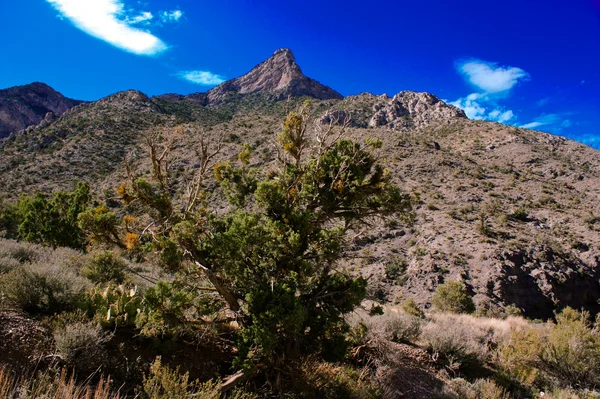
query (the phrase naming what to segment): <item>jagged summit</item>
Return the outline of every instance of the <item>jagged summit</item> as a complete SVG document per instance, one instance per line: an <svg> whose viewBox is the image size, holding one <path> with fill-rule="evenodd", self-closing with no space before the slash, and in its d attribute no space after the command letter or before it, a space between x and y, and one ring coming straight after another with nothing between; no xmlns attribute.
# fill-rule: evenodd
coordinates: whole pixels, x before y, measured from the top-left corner
<svg viewBox="0 0 600 399"><path fill-rule="evenodd" d="M46 118L49 113L59 116L82 101L79 101L67 98L46 84L39 82L35 82L30 84L8 88L0 91L0 138L7 136L11 133L19 131L31 126L36 125Z"/></svg>
<svg viewBox="0 0 600 399"><path fill-rule="evenodd" d="M308 96L319 99L343 99L342 95L334 90L304 75L293 54L290 49L283 48L278 50L268 59L255 67L245 75L228 81L212 89L206 93L196 93L186 97L190 100L205 105L216 105L224 102L230 94L243 94L262 93L271 94L282 100L290 96L296 97L303 96Z"/></svg>

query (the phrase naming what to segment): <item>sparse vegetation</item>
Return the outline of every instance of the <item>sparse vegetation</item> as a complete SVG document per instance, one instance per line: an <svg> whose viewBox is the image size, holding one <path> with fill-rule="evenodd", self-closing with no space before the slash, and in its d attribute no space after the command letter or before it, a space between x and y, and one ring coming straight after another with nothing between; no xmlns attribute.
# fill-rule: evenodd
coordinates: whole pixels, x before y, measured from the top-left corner
<svg viewBox="0 0 600 399"><path fill-rule="evenodd" d="M471 313L475 311L475 306L471 297L466 288L465 283L454 281L442 284L437 288L432 300L433 305L440 311L444 312L463 313Z"/></svg>

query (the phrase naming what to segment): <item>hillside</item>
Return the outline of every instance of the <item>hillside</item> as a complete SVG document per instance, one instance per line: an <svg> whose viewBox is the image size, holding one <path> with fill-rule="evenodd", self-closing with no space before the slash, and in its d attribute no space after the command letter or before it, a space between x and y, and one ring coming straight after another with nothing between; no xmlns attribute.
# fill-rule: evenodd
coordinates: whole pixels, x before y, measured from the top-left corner
<svg viewBox="0 0 600 399"><path fill-rule="evenodd" d="M70 99L65 97L47 85L43 83L36 82L28 85L9 88L9 89L0 90L0 138L6 137L11 133L19 131L43 122L47 124L53 121L54 119L81 102L76 100Z"/></svg>
<svg viewBox="0 0 600 399"><path fill-rule="evenodd" d="M600 192L600 152L560 137L484 121L469 121L461 110L448 105L431 94L404 91L393 97L364 94L340 99L314 99L314 117L322 124L348 122L347 136L361 142L368 137L380 138L384 144L380 156L400 185L421 198L413 226L401 226L393 220L357 233L351 252L361 259L348 267L371 278L371 298L395 304L412 295L420 304L428 305L437 286L447 280L465 280L479 305L494 313L511 304L533 319L551 317L555 309L568 305L598 313L600 294L600 219L595 213ZM194 164L201 129L211 141L223 135L225 141L222 158L233 158L242 142L252 145L255 164L266 170L275 158L270 143L278 132L285 112L300 102L301 98L281 102L275 92L294 94L296 77L272 81L284 65L296 65L290 52L279 52L247 75L212 90L207 97L220 99L224 89L237 86L236 91L207 106L193 99L179 96L150 97L135 91L119 93L93 103L79 105L51 123L14 135L0 142L0 195L6 199L38 190L46 192L72 187L79 180L90 182L101 196L108 196L124 178L124 159L129 152L139 155L140 133L147 129L187 123L189 133L184 144L177 149L177 167L184 168ZM217 204L224 199L218 189L212 193ZM398 268L400 277L396 280L390 270Z"/></svg>

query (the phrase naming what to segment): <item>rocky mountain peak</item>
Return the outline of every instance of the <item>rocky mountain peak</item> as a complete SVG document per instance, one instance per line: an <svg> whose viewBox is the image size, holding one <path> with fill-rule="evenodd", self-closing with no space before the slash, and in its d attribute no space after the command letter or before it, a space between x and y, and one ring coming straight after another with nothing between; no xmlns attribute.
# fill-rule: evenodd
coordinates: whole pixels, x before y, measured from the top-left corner
<svg viewBox="0 0 600 399"><path fill-rule="evenodd" d="M218 104L224 101L229 94L236 93L240 94L263 93L271 94L281 99L291 96L308 96L319 99L340 99L344 97L332 89L304 75L291 50L287 49L279 49L268 59L255 67L248 73L238 78L226 82L214 88L207 93L207 104Z"/></svg>
<svg viewBox="0 0 600 399"><path fill-rule="evenodd" d="M30 126L36 125L43 121L49 112L58 116L82 102L67 98L46 84L39 82L35 82L27 85L12 87L4 90L0 90L0 138L8 136L11 133L23 130Z"/></svg>

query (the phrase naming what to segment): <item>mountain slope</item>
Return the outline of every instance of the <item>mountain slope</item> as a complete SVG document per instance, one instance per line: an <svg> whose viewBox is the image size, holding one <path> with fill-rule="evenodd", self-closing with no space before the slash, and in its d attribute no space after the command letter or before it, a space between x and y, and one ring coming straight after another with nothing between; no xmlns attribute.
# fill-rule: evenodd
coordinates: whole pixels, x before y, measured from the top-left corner
<svg viewBox="0 0 600 399"><path fill-rule="evenodd" d="M360 143L371 137L384 142L378 156L402 187L419 198L413 225L407 226L393 219L357 230L348 250L348 270L370 277L370 298L395 304L409 297L428 307L436 287L445 281L464 280L482 312L500 313L511 304L531 318L551 318L555 309L567 306L600 312L600 220L597 204L600 193L600 151L560 137L490 122L468 120L462 111L429 94L404 91L393 97L364 94L340 99L313 100L314 129L326 124L340 125L349 120L346 136ZM0 141L0 196L12 200L22 192L45 191L72 187L78 179L91 182L98 196L110 196L124 177L124 157L131 152L143 171L145 162L141 148L143 130L186 124L186 136L176 149L176 184L185 182L186 172L195 168L202 129L208 143L225 138L220 159L234 160L241 144L248 143L253 149L253 165L265 171L276 165L272 142L278 132L287 108L293 109L303 98L293 97L289 105L279 94L294 87L281 76L271 80L273 67L258 68L266 75L254 74L214 90L215 104L200 104L199 95L149 97L134 91L119 93L94 103L79 105L48 125L42 125ZM226 206L223 193L213 184L206 201L216 208ZM291 70L289 53L276 54Z"/></svg>
<svg viewBox="0 0 600 399"><path fill-rule="evenodd" d="M36 82L28 85L9 88L0 91L0 138L8 136L11 133L22 130L30 126L37 125L45 119L48 123L55 117L61 115L69 109L81 103L81 101L73 100L65 97L47 85L45 84ZM47 115L50 113L54 115Z"/></svg>

